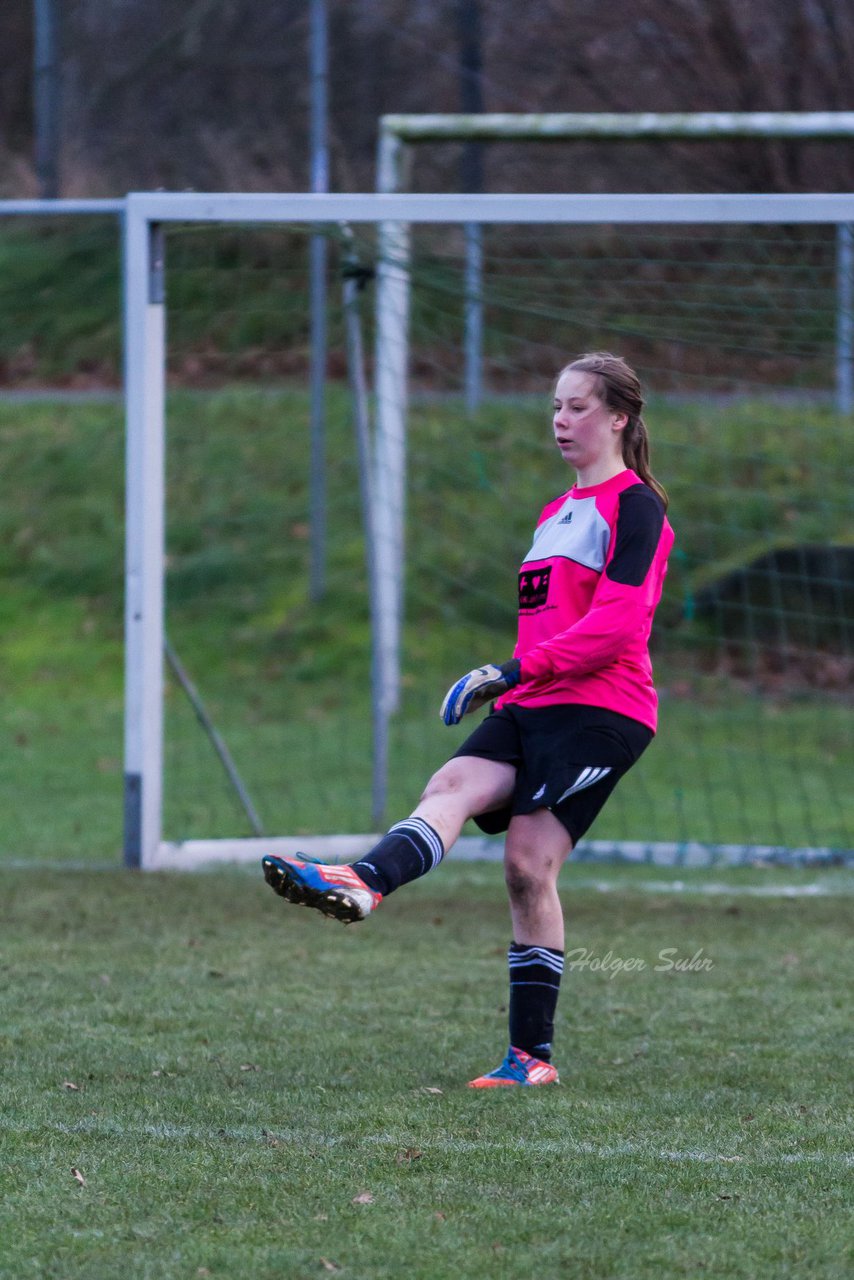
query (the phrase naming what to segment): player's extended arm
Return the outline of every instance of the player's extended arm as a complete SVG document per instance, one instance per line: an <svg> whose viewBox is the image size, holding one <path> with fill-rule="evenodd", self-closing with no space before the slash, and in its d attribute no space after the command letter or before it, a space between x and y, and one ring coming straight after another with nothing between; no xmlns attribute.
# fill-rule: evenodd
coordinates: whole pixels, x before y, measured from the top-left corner
<svg viewBox="0 0 854 1280"><path fill-rule="evenodd" d="M457 681L447 693L441 707L440 716L446 725L455 725L467 714L500 696L520 681L520 663L518 659L513 659L500 665L488 664L471 671Z"/></svg>

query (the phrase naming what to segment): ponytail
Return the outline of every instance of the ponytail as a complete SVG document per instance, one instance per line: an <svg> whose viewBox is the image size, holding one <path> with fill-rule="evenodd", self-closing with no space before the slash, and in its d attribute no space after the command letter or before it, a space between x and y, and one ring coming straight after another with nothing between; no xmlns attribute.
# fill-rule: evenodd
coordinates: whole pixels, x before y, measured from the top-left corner
<svg viewBox="0 0 854 1280"><path fill-rule="evenodd" d="M641 415L630 415L622 437L622 453L625 464L637 474L641 480L651 488L661 500L666 512L669 500L665 488L657 481L650 468L649 432Z"/></svg>

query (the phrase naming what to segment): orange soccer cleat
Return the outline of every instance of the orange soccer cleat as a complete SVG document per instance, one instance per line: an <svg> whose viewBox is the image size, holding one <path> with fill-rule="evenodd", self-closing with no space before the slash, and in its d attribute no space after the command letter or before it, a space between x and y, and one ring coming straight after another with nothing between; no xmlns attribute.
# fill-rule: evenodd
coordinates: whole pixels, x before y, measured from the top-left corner
<svg viewBox="0 0 854 1280"><path fill-rule="evenodd" d="M292 903L317 909L323 914L347 923L363 920L381 903L382 895L369 887L349 865L324 864L306 859L287 859L268 854L261 860L265 879L275 892Z"/></svg>
<svg viewBox="0 0 854 1280"><path fill-rule="evenodd" d="M550 1064L534 1057L511 1045L504 1060L498 1068L469 1082L470 1088L483 1088L543 1085L560 1083L557 1069Z"/></svg>

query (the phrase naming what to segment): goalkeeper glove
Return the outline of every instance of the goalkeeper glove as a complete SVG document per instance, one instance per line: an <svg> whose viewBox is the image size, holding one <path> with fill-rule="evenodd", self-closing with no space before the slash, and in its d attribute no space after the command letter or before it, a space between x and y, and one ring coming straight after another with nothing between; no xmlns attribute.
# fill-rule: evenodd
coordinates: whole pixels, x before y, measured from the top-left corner
<svg viewBox="0 0 854 1280"><path fill-rule="evenodd" d="M489 664L471 671L455 683L448 692L441 707L440 716L446 725L458 724L463 716L483 706L519 683L521 678L521 664L517 658L500 665Z"/></svg>

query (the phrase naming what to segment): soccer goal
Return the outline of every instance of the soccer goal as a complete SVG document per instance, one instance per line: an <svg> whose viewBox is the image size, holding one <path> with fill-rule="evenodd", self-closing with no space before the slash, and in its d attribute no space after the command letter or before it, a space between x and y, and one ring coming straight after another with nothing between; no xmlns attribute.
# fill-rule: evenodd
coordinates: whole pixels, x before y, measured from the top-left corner
<svg viewBox="0 0 854 1280"><path fill-rule="evenodd" d="M850 509L853 420L836 407L839 378L851 374L851 196L292 196L136 194L126 207L127 483L126 862L151 868L299 850L349 858L370 844L370 833L412 809L425 779L462 741L439 722L438 705L449 682L474 664L508 657L515 635L515 573L541 506L572 483L550 441L551 378L570 356L595 347L618 351L638 368L648 388L654 471L669 489L677 542L653 643L662 710L659 739L618 790L579 854L679 862L846 856L854 843L850 796L854 528ZM309 593L308 240L328 235L331 267L326 431L326 572L322 598ZM465 231L473 223L482 229L483 397L473 413L464 397ZM483 855L493 847L471 834L461 850Z"/></svg>

